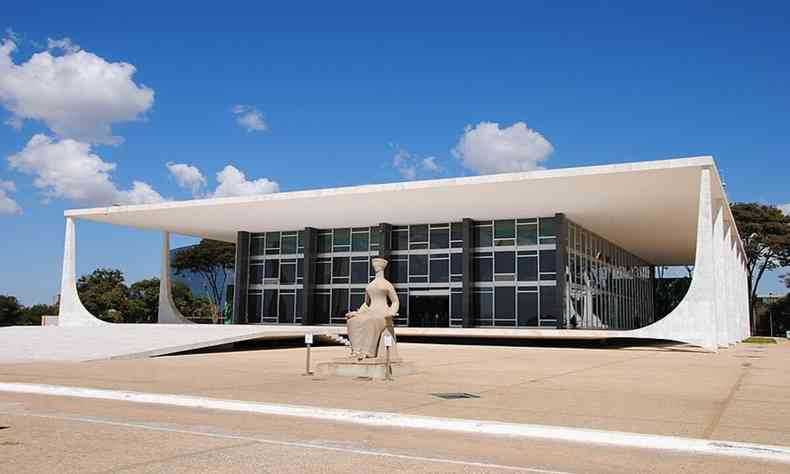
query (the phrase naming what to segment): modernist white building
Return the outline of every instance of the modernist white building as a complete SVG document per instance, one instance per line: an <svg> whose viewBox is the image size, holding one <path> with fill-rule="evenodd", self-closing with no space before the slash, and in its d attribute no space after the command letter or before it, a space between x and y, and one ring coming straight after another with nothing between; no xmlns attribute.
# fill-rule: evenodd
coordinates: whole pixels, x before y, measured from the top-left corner
<svg viewBox="0 0 790 474"><path fill-rule="evenodd" d="M320 326L344 323L344 313L360 304L370 277L370 258L381 255L391 261L388 271L402 304L395 324L422 334L539 337L622 337L664 339L690 343L714 352L749 336L747 292L744 254L722 182L711 156L670 160L316 190L65 211L66 231L59 325L68 326L107 324L91 315L78 300L75 270L75 222L80 219L163 232L159 323L186 323L174 305L170 292L169 235L173 233L237 243L234 323ZM655 266L694 265L693 281L684 299L670 314L658 318L654 310Z"/></svg>

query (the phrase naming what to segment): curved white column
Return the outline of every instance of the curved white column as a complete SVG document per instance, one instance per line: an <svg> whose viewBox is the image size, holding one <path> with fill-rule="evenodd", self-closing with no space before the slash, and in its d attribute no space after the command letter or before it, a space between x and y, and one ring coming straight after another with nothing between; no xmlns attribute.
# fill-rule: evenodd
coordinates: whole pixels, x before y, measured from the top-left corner
<svg viewBox="0 0 790 474"><path fill-rule="evenodd" d="M722 200L717 200L716 207L716 211L713 228L714 272L714 310L716 325L717 343L720 349L728 347L726 325L726 319L728 311L726 300L726 284L725 282L728 277L727 266L729 262L725 253L724 228L724 222L723 218L724 208L724 204Z"/></svg>
<svg viewBox="0 0 790 474"><path fill-rule="evenodd" d="M180 312L176 306L172 294L172 290L170 260L170 251L169 244L170 236L169 232L163 232L163 242L161 260L159 297L158 304L158 317L157 322L160 324L194 324L194 322L189 320L184 316Z"/></svg>
<svg viewBox="0 0 790 474"><path fill-rule="evenodd" d="M58 326L98 326L110 324L97 318L86 309L80 300L77 289L76 266L76 247L75 224L73 217L67 217L66 222L64 251L58 322Z"/></svg>
<svg viewBox="0 0 790 474"><path fill-rule="evenodd" d="M707 168L701 170L700 181L696 251L694 272L690 286L684 298L672 312L663 318L643 328L622 332L628 337L662 339L688 343L712 352L718 352L718 338L716 326L715 301L715 281L714 240L711 192L711 171Z"/></svg>

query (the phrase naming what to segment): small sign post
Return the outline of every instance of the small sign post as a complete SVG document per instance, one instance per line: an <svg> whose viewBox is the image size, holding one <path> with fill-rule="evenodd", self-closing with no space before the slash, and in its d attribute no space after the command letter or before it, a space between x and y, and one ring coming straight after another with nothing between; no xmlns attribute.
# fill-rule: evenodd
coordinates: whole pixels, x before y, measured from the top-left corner
<svg viewBox="0 0 790 474"><path fill-rule="evenodd" d="M304 375L305 376L313 375L313 373L310 369L310 356L311 346L313 343L313 334L312 333L305 334L306 354L306 367Z"/></svg>
<svg viewBox="0 0 790 474"><path fill-rule="evenodd" d="M391 381L393 380L392 373L390 354L390 350L393 344L393 339L391 335L385 333L384 338L384 345L386 349L386 357L385 376L385 380Z"/></svg>

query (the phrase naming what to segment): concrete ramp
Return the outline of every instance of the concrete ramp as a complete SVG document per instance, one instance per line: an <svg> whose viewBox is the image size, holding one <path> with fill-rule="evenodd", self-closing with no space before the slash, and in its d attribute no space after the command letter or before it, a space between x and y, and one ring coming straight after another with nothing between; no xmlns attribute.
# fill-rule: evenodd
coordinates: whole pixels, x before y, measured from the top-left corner
<svg viewBox="0 0 790 474"><path fill-rule="evenodd" d="M152 357L185 351L213 347L246 340L299 338L308 333L317 335L345 334L345 327L305 326L210 325L196 324L106 324L99 326L73 327L10 327L0 328L0 364L40 362L74 362L118 358L122 359Z"/></svg>

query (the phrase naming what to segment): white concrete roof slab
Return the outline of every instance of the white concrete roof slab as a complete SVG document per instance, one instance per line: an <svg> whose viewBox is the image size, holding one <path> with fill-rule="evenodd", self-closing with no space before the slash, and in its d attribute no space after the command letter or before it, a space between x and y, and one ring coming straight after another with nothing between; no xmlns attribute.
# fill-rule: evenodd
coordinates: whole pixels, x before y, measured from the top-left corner
<svg viewBox="0 0 790 474"><path fill-rule="evenodd" d="M365 226L386 222L394 225L458 221L464 218L479 219L550 216L560 211L573 221L614 242L651 263L659 265L684 265L694 262L699 188L699 171L706 166L713 169L712 200L727 199L712 157L703 157L456 178L278 193L265 195L167 202L147 205L119 206L65 211L65 215L92 221L234 242L237 230L253 232L299 230L307 226L319 228ZM732 216L727 208L724 221L732 223Z"/></svg>

